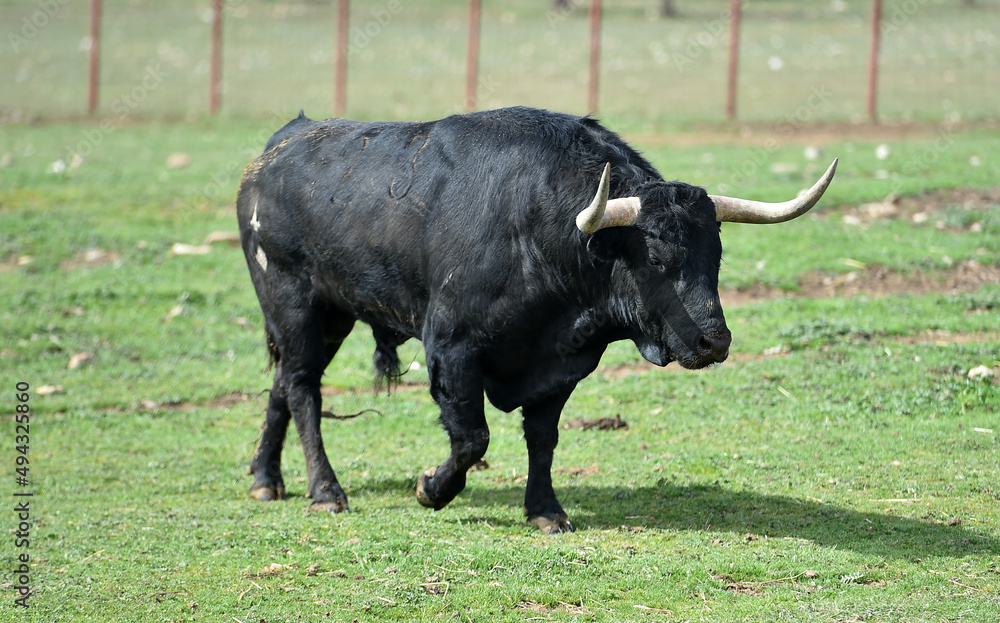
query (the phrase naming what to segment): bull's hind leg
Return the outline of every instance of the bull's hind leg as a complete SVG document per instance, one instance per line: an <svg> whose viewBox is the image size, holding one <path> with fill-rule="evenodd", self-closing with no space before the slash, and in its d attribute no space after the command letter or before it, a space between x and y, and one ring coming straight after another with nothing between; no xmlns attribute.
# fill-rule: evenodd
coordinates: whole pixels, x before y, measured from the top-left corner
<svg viewBox="0 0 1000 623"><path fill-rule="evenodd" d="M524 510L528 522L547 533L573 532L573 528L566 514L557 499L552 485L551 472L554 451L558 442L558 423L561 412L572 390L533 404L523 406L523 429L528 452L529 467Z"/></svg>
<svg viewBox="0 0 1000 623"><path fill-rule="evenodd" d="M310 509L337 512L349 510L347 500L326 455L320 429L322 402L320 392L320 384L323 372L354 324L354 319L325 306L315 296L307 282L303 283L286 274L269 274L267 296L262 298L262 307L268 322L270 347L278 365L260 445L251 466L256 481L250 492L259 500L278 499L285 493L280 471L280 456L282 443L289 419L293 418L305 457L308 476L308 496L313 499Z"/></svg>
<svg viewBox="0 0 1000 623"><path fill-rule="evenodd" d="M281 455L291 415L288 405L286 384L283 378L282 364L280 360L280 354L276 353L276 372L269 398L267 410L258 446L248 470L256 479L250 488L250 495L260 501L271 501L285 499L285 489L281 469ZM326 344L327 355L324 369L340 346L340 341ZM274 338L268 338L272 343Z"/></svg>
<svg viewBox="0 0 1000 623"><path fill-rule="evenodd" d="M349 509L347 498L337 479L326 454L320 430L321 408L320 381L322 369L318 373L311 367L289 381L288 388L288 402L305 457L308 476L308 495L313 500L309 508L315 511L341 512Z"/></svg>
<svg viewBox="0 0 1000 623"><path fill-rule="evenodd" d="M249 491L252 497L261 501L271 501L284 499L285 490L280 468L281 454L288 425L291 415L288 409L282 376L281 365L278 361L274 382L270 393L267 410L258 447L250 464L250 473L256 478Z"/></svg>

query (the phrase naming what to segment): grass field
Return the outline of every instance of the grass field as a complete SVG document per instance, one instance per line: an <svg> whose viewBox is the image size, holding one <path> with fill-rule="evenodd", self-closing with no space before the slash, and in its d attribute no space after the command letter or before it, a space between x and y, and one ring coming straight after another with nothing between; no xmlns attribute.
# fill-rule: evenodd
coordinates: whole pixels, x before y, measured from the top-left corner
<svg viewBox="0 0 1000 623"><path fill-rule="evenodd" d="M324 407L338 414L375 410L355 419L323 422L327 451L352 504L349 515L309 514L303 457L294 433L287 439L284 470L289 500L265 505L250 500L246 473L270 388L260 313L239 248L205 241L214 232L235 232L234 196L244 166L299 108L318 118L330 107L329 3L228 2L225 115L205 119L206 6L107 0L103 115L82 121L85 2L69 2L21 48L1 47L0 146L0 425L0 529L0 621L471 621L658 621L991 622L1000 620L1000 162L996 2L965 11L958 1L886 2L887 20L900 11L900 30L886 31L883 110L895 123L861 126L868 2L747 2L740 125L721 125L724 38L691 48L728 2L680 2L685 18L667 25L647 14L654 0L607 3L601 116L670 177L714 191L774 201L795 194L839 156L838 177L811 215L780 226L724 225L721 288L734 346L726 364L694 373L645 365L631 344L615 344L567 405L562 422L620 416L627 429L563 429L555 462L554 484L577 532L549 537L524 524L521 509L527 465L519 413L489 412L492 440L485 469L470 473L467 490L439 513L418 506L413 491L418 474L444 460L449 446L428 393L420 343L404 344L400 359L416 363L392 395L373 392L371 332L359 325L324 377ZM434 118L461 103L465 3L404 2L402 11L352 59L349 115L360 118ZM586 12L549 23L548 2L485 3L482 106L524 103L584 113ZM42 5L0 0L4 28L16 28ZM14 493L30 491L29 546L22 543ZM30 441L16 427L19 384L29 385ZM20 555L29 556L30 609L17 608ZM352 23L361 27L387 2L358 0ZM27 457L28 486L16 484L21 455ZM145 88L135 106L116 98ZM780 72L767 67L776 54L786 63Z"/></svg>
<svg viewBox="0 0 1000 623"><path fill-rule="evenodd" d="M307 515L303 460L293 435L285 452L290 500L265 506L248 499L245 474L269 388L259 315L240 250L218 243L205 255L177 255L174 243L201 244L212 231L234 231L233 198L242 166L258 148L272 121L230 119L210 123L129 125L104 134L79 167L52 172L99 124L1 126L0 139L12 161L0 170L0 369L8 387L4 412L13 413L16 382L31 384L31 610L14 610L15 584L4 579L2 620L59 621L461 620L702 621L994 621L1000 614L1000 522L997 427L1000 398L995 380L969 380L970 368L998 368L1000 287L994 282L953 291L947 284L959 267L995 268L1000 260L1000 207L990 189L998 178L997 131L922 130L892 144L885 161L874 155L884 137L849 137L823 145L826 154L842 156L838 178L814 216L778 227L725 226L722 280L735 339L730 362L700 373L677 373L642 366L633 346L617 344L573 397L563 419L622 416L628 430L564 430L556 458L556 486L578 532L551 538L522 523L520 508L526 464L518 414L492 413L489 469L471 474L467 491L440 513L421 509L411 493L417 474L444 458L447 445L419 369L392 396L371 393L370 334L357 329L325 377L327 407L342 414L375 408L380 414L324 423L328 451L355 509L342 516ZM801 155L813 129L772 147L767 136L677 135L671 140L635 140L667 175L768 199L795 192L821 167ZM907 294L868 290L850 298L810 296L807 281L865 279L877 268L901 279L930 279ZM894 191L918 198L894 218L867 218L857 207ZM6 493L15 492L15 421L3 416ZM4 568L13 569L20 550L12 536L0 540ZM931 190L965 187L979 202L947 201ZM190 154L191 166L175 169L165 163L175 151ZM421 363L419 343L408 343L401 356ZM90 358L74 370L66 366L80 352ZM746 175L758 149L767 159Z"/></svg>

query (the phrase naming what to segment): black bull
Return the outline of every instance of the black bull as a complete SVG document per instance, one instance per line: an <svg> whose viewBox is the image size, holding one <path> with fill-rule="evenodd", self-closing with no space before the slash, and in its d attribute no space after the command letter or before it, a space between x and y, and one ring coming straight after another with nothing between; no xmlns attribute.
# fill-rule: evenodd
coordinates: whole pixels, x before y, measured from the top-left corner
<svg viewBox="0 0 1000 623"><path fill-rule="evenodd" d="M264 316L267 345L276 370L260 441L250 466L253 498L266 501L285 497L279 461L288 423L293 418L306 459L312 509L341 512L349 506L326 455L321 436L321 375L358 319L370 325L376 342L375 365L380 375L400 374L396 348L410 337L423 340L432 394L451 443L451 456L419 478L415 494L422 505L442 509L465 487L467 470L484 456L490 439L482 394L504 412L521 407L529 462L524 508L529 521L548 533L573 529L553 490L550 473L561 410L578 382L595 370L609 342L631 339L646 359L660 367L674 360L689 369L724 361L731 341L716 288L721 255L720 221L776 222L797 216L816 202L833 172L813 188L811 203L762 204L708 195L702 188L666 180L635 150L594 120L522 107L449 117L435 122L366 123L337 119L317 122L300 115L271 137L262 156L248 166L238 194L238 217L243 248Z"/></svg>

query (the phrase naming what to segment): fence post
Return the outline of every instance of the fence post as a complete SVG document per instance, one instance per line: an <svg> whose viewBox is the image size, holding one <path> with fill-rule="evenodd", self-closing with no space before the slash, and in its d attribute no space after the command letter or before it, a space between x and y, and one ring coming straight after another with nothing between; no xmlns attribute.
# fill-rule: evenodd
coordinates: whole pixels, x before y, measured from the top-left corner
<svg viewBox="0 0 1000 623"><path fill-rule="evenodd" d="M348 43L349 0L339 0L337 22L337 43L335 69L334 100L334 115L340 117L345 114L346 106L346 83Z"/></svg>
<svg viewBox="0 0 1000 623"><path fill-rule="evenodd" d="M872 26L871 35L868 80L867 108L868 116L873 123L877 122L877 106L878 74L881 12L882 4L881 0L874 0L873 5Z"/></svg>
<svg viewBox="0 0 1000 623"><path fill-rule="evenodd" d="M214 115L219 112L221 100L222 42L222 0L214 0L213 5L212 30L209 97L210 114Z"/></svg>
<svg viewBox="0 0 1000 623"><path fill-rule="evenodd" d="M591 0L590 11L590 52L588 98L588 112L593 113L597 111L598 104L599 84L600 56L601 25L602 17L602 5L601 0Z"/></svg>
<svg viewBox="0 0 1000 623"><path fill-rule="evenodd" d="M476 109L476 91L478 80L478 65L481 12L481 0L470 0L467 51L467 69L465 103L465 111L470 112Z"/></svg>
<svg viewBox="0 0 1000 623"><path fill-rule="evenodd" d="M93 115L97 110L99 99L100 48L101 0L91 0L89 44L88 89L88 114Z"/></svg>
<svg viewBox="0 0 1000 623"><path fill-rule="evenodd" d="M728 64L727 95L726 112L727 118L731 121L735 120L736 114L737 91L738 81L739 41L741 14L741 0L731 0L730 19L729 55Z"/></svg>

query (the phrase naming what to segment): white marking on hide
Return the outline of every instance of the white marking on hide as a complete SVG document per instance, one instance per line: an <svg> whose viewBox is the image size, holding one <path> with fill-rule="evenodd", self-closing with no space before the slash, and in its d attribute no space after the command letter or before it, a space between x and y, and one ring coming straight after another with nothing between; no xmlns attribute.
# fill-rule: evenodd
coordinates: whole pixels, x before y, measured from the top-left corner
<svg viewBox="0 0 1000 623"><path fill-rule="evenodd" d="M254 210L251 218L250 223L254 231L254 232L258 232L260 227L260 222L257 216L257 208L258 202L255 202Z"/></svg>
<svg viewBox="0 0 1000 623"><path fill-rule="evenodd" d="M266 255L263 250L260 246L258 246L255 255L255 259L262 269L266 272L268 263Z"/></svg>

